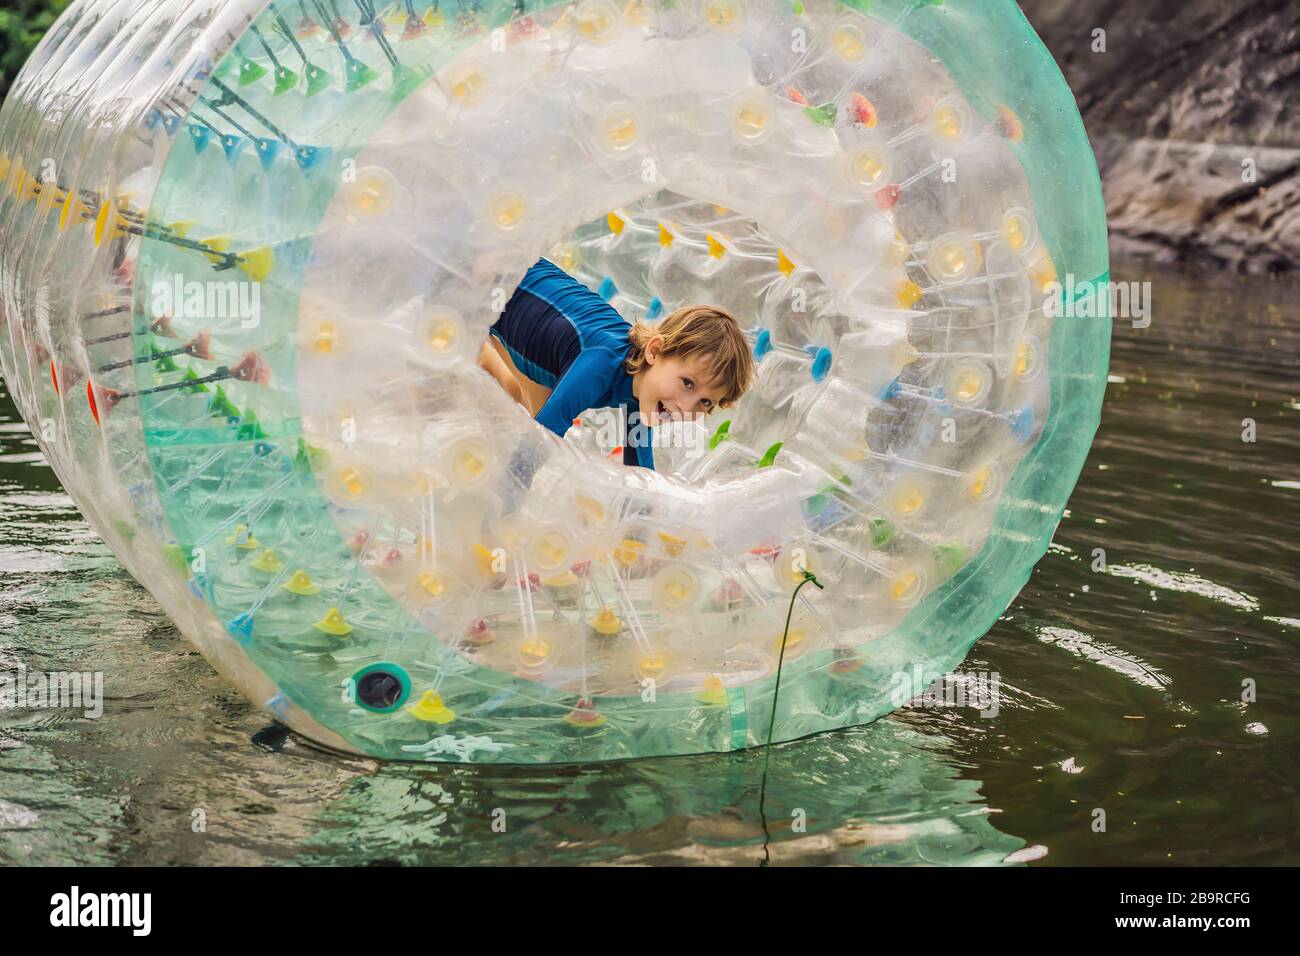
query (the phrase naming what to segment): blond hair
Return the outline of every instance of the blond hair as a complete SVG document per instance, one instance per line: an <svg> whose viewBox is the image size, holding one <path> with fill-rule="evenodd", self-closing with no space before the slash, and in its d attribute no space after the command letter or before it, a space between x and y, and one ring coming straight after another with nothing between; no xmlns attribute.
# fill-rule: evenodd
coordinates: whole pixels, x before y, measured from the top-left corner
<svg viewBox="0 0 1300 956"><path fill-rule="evenodd" d="M750 345L735 318L723 308L703 305L693 305L677 309L652 326L638 320L628 332L633 347L624 365L628 373L634 375L650 365L644 352L651 339L658 335L663 340L660 356L684 358L701 356L711 381L716 382L722 393L717 404L724 409L734 403L750 385L754 375L754 365Z"/></svg>

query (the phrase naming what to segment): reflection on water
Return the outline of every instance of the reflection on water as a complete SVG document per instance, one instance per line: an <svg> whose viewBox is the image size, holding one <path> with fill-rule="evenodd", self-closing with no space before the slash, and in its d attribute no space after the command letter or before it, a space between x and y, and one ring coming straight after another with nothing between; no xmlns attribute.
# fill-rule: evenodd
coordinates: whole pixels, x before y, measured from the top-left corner
<svg viewBox="0 0 1300 956"><path fill-rule="evenodd" d="M1295 781L1300 778L1300 582L1300 368L1296 287L1262 281L1120 270L1116 280L1153 280L1154 322L1144 331L1117 325L1102 431L1054 544L1023 593L961 669L999 675L1001 700L995 717L955 707L907 710L873 724L774 748L766 804L773 864L880 863L962 864L1028 860L1057 863L1300 863ZM319 753L257 712L210 671L80 519L3 395L0 399L0 671L94 670L104 672L104 716L0 705L0 863L514 862L758 864L763 858L764 829L758 813L762 752L548 769L391 766ZM1244 418L1255 419L1258 441L1241 442ZM1246 681L1255 682L1257 701L1241 702ZM1105 812L1106 832L1093 832L1098 809Z"/></svg>

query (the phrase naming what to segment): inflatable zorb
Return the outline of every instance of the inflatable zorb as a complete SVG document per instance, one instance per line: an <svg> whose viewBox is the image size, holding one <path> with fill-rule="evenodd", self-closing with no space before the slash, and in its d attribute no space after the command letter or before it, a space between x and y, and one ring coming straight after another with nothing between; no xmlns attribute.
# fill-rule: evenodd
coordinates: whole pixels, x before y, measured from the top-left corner
<svg viewBox="0 0 1300 956"><path fill-rule="evenodd" d="M617 0L571 2L74 1L33 54L4 105L0 135L0 355L8 388L63 484L119 557L226 679L294 729L326 746L393 759L545 763L732 750L874 720L953 668L1007 606L1047 547L1097 426L1108 354L1106 229L1096 167L1072 98L1051 58L1011 0ZM653 430L659 472L625 467L611 455L621 432L593 410L562 439L547 433L475 363L489 327L528 267L542 254L600 293L631 322L700 302L728 308L751 336L758 377L737 407Z"/></svg>

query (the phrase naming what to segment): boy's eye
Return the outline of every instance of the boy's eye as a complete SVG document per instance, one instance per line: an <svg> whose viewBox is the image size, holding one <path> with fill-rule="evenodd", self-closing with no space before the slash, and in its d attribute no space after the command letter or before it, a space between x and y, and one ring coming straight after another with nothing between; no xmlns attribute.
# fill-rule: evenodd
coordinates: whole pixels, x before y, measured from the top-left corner
<svg viewBox="0 0 1300 956"><path fill-rule="evenodd" d="M713 401L709 399L704 399L701 404L702 404L704 408L709 409L713 408Z"/></svg>
<svg viewBox="0 0 1300 956"><path fill-rule="evenodd" d="M682 381L687 390L693 389L693 382L687 378L683 378Z"/></svg>

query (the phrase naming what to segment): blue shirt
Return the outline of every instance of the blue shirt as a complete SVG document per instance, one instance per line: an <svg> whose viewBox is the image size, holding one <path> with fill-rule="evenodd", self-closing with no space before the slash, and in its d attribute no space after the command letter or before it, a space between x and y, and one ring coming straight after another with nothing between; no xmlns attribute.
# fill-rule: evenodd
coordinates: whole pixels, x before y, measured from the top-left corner
<svg viewBox="0 0 1300 956"><path fill-rule="evenodd" d="M543 257L530 268L490 332L504 346L518 370L530 379L553 390L535 419L561 438L577 417L591 408L620 408L627 424L624 446L624 464L654 468L649 428L635 428L640 417L639 405L632 391L632 379L624 364L631 350L628 322L603 298Z"/></svg>

